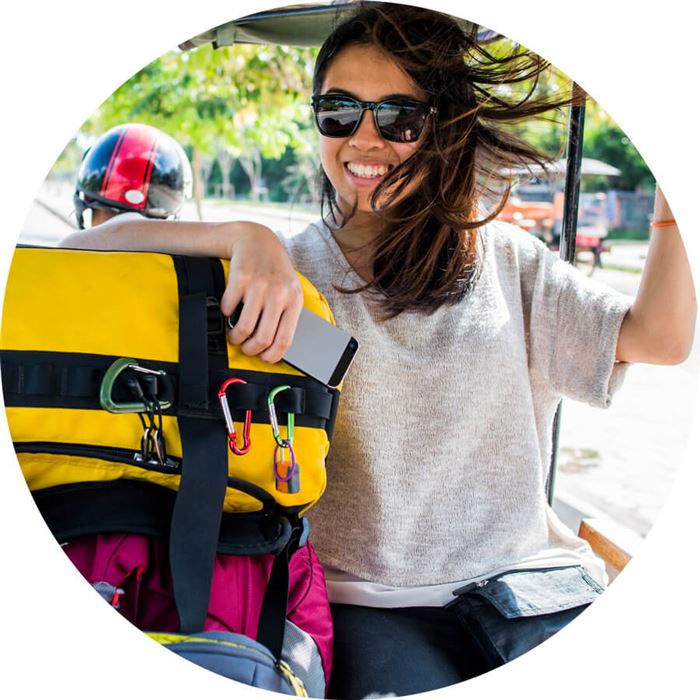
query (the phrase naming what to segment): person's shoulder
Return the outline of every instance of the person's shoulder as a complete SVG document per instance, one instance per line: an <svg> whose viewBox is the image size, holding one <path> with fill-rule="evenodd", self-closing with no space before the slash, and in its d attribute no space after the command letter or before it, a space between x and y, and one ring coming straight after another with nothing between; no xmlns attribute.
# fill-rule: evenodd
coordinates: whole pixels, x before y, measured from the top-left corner
<svg viewBox="0 0 700 700"><path fill-rule="evenodd" d="M119 220L121 222L126 221L143 222L144 220L150 218L139 212L135 211L126 211L118 214Z"/></svg>
<svg viewBox="0 0 700 700"><path fill-rule="evenodd" d="M316 241L325 236L326 230L323 220L319 219L308 223L303 229L296 233L290 235L286 240L293 241L298 244L303 244Z"/></svg>
<svg viewBox="0 0 700 700"><path fill-rule="evenodd" d="M322 219L309 224L299 232L291 235L278 235L297 269L305 268L309 265L321 262L330 255L329 246L326 240L328 233Z"/></svg>
<svg viewBox="0 0 700 700"><path fill-rule="evenodd" d="M318 220L310 223L300 231L289 235L284 235L278 232L278 236L289 251L310 250L316 249L321 247L320 245L324 239L326 230L322 220Z"/></svg>
<svg viewBox="0 0 700 700"><path fill-rule="evenodd" d="M541 240L518 226L504 221L495 220L485 225L482 230L486 250L490 252L497 261L512 261L520 267L533 264L537 265L545 258L553 254Z"/></svg>

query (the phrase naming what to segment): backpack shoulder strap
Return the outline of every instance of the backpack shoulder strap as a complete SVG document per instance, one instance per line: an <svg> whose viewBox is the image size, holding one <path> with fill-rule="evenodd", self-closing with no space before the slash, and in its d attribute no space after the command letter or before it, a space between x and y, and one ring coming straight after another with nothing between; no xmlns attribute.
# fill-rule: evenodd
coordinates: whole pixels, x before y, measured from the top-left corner
<svg viewBox="0 0 700 700"><path fill-rule="evenodd" d="M183 452L181 481L174 504L170 535L170 559L174 596L180 620L180 630L186 634L203 630L208 607L228 474L228 445L219 423L206 414L209 400L209 367L226 365L226 344L209 342L208 299L219 299L224 289L216 289L224 279L213 270L220 263L217 259L174 257L178 277L179 307L179 351L178 420Z"/></svg>
<svg viewBox="0 0 700 700"><path fill-rule="evenodd" d="M308 533L308 521L304 518L298 518L292 525L292 534L286 545L275 557L262 605L258 626L257 641L265 645L277 659L281 659L286 622L289 591L289 561L292 555L306 540Z"/></svg>

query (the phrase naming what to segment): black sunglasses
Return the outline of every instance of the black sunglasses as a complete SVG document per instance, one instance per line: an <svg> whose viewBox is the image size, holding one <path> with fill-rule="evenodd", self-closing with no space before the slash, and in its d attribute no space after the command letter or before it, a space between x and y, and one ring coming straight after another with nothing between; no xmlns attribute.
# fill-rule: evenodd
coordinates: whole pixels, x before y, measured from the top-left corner
<svg viewBox="0 0 700 700"><path fill-rule="evenodd" d="M315 116L316 124L320 133L326 137L337 138L348 137L355 133L366 110L372 110L376 128L381 137L388 141L407 143L414 142L419 139L428 116L436 113L436 108L425 103L408 99L389 99L378 102L366 102L341 94L315 95L311 101Z"/></svg>

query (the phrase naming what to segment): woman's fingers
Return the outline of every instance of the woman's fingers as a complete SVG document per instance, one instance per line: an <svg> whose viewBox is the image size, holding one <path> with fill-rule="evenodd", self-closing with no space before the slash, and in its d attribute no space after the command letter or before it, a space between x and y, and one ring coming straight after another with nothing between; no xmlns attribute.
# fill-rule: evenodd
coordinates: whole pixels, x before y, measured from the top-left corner
<svg viewBox="0 0 700 700"><path fill-rule="evenodd" d="M249 355L259 355L264 361L272 363L280 361L291 344L296 325L303 301L299 293L298 297L292 290L278 289L268 293L262 304L256 304L252 315L257 317L257 325L240 346L243 353ZM242 330L243 334L250 329L250 323L244 323Z"/></svg>
<svg viewBox="0 0 700 700"><path fill-rule="evenodd" d="M295 303L284 311L279 321L273 343L269 348L260 354L261 359L270 363L275 363L281 360L291 345L294 335L301 310L303 306L303 298L301 298Z"/></svg>
<svg viewBox="0 0 700 700"><path fill-rule="evenodd" d="M232 250L228 284L221 301L222 314L229 316L235 313L239 303L244 303L239 318L233 320L233 327L228 333L228 339L233 344L239 345L246 355L259 355L267 362L279 362L291 343L303 300L300 282L284 248L274 233L265 227L248 226Z"/></svg>
<svg viewBox="0 0 700 700"><path fill-rule="evenodd" d="M229 340L234 345L242 345L249 341L256 332L262 310L262 300L256 299L255 295L250 295L250 298L244 302L241 308L240 315L236 321L234 318L235 324L228 334ZM258 354L253 352L248 354Z"/></svg>
<svg viewBox="0 0 700 700"><path fill-rule="evenodd" d="M229 342L240 346L243 353L250 356L259 355L266 362L274 363L280 361L291 344L298 319L303 303L303 295L295 275L295 285L270 287L258 283L245 292L238 289L233 285L222 300L222 313L230 317L230 326L227 335Z"/></svg>

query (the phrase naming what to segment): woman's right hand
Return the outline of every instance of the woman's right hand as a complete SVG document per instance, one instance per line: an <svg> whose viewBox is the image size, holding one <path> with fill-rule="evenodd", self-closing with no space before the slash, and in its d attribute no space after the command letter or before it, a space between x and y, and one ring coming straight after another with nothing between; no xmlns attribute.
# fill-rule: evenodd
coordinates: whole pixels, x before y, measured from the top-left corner
<svg viewBox="0 0 700 700"><path fill-rule="evenodd" d="M258 355L263 360L270 363L278 362L290 346L303 304L301 284L284 247L275 234L267 227L250 222L236 222L236 234L231 245L229 273L227 287L221 301L221 312L227 316L232 315L242 301L243 309L234 327L228 331L229 342L241 346L242 352L249 356Z"/></svg>

